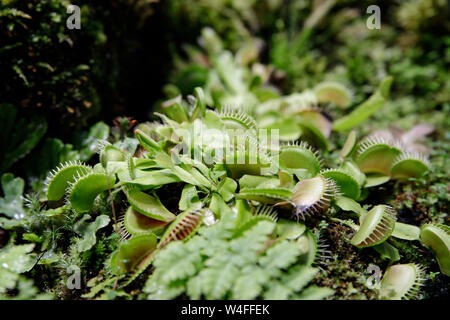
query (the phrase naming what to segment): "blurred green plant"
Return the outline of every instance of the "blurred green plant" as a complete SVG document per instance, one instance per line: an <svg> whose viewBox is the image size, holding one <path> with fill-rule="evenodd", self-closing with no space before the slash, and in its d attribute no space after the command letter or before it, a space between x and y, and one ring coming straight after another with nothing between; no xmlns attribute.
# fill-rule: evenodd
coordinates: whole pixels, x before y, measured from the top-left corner
<svg viewBox="0 0 450 320"><path fill-rule="evenodd" d="M0 126L2 129L2 136L0 142L0 174L7 170L16 162L27 155L39 142L46 132L47 128L47 123L42 117L36 116L29 118L24 118L19 115L17 108L9 104L0 104Z"/></svg>

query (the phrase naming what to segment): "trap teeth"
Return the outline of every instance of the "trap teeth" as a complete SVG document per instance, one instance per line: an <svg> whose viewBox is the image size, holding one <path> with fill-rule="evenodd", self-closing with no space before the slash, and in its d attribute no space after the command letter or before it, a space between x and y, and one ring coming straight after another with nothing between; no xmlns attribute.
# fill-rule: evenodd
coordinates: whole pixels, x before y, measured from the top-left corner
<svg viewBox="0 0 450 320"><path fill-rule="evenodd" d="M275 222L277 221L278 217L277 213L274 209L273 207L265 205L260 205L262 206L258 206L254 214L254 215L267 218Z"/></svg>
<svg viewBox="0 0 450 320"><path fill-rule="evenodd" d="M420 237L421 243L431 249L439 265L441 272L450 277L450 227L445 225L435 224L426 224L421 228Z"/></svg>
<svg viewBox="0 0 450 320"><path fill-rule="evenodd" d="M350 105L352 101L353 93L347 88L339 82L330 81L326 81L321 83L315 87L314 92L317 98L317 102L332 102L341 108L346 108Z"/></svg>
<svg viewBox="0 0 450 320"><path fill-rule="evenodd" d="M421 265L409 263L411 264L399 264L388 267L384 274L380 284L379 295L379 299L390 300L414 299L418 296L420 289L423 285L426 279L425 270Z"/></svg>
<svg viewBox="0 0 450 320"><path fill-rule="evenodd" d="M51 201L56 201L61 199L65 195L67 190L76 182L79 177L87 174L93 171L90 166L85 165L79 161L69 161L64 163L59 166L54 170L51 173L47 178L46 191L47 199Z"/></svg>
<svg viewBox="0 0 450 320"><path fill-rule="evenodd" d="M281 146L280 149L279 159L281 168L289 173L297 175L297 177L304 179L305 178L311 178L315 176L319 173L322 166L323 162L317 151L316 151L306 143L302 142L303 143L291 143Z"/></svg>
<svg viewBox="0 0 450 320"><path fill-rule="evenodd" d="M361 171L367 174L382 174L388 176L390 175L391 167L394 161L403 151L392 144L392 143L380 137L374 137L372 138L368 138L359 143L354 159Z"/></svg>
<svg viewBox="0 0 450 320"><path fill-rule="evenodd" d="M257 123L252 117L242 110L230 107L224 107L218 115L222 120L226 124L234 128L241 128L251 130L257 129Z"/></svg>
<svg viewBox="0 0 450 320"><path fill-rule="evenodd" d="M163 247L172 241L180 241L192 236L200 225L202 221L204 214L200 211L185 211L177 216L176 220L171 223L165 232L162 236L158 247Z"/></svg>
<svg viewBox="0 0 450 320"><path fill-rule="evenodd" d="M304 217L305 215L309 216L325 212L329 208L332 198L338 193L338 189L333 180L327 179L323 175L319 175L314 178L305 179L298 182L293 191L293 195L291 199L295 206L297 218L299 216Z"/></svg>
<svg viewBox="0 0 450 320"><path fill-rule="evenodd" d="M393 179L405 179L413 177L417 178L423 175L428 170L430 165L428 161L424 155L416 153L405 152L395 158L390 169L390 174Z"/></svg>
<svg viewBox="0 0 450 320"><path fill-rule="evenodd" d="M396 217L395 218L395 213L391 207L384 205L378 205L373 208L367 213L360 218L361 224L358 231L354 235L351 240L352 244L360 248L369 247L382 243L390 236L394 229Z"/></svg>
<svg viewBox="0 0 450 320"><path fill-rule="evenodd" d="M360 187L358 183L350 174L345 171L341 169L328 169L321 171L321 175L327 178L330 184L330 187L334 188L334 195L343 195L350 198L356 199L360 196L361 192Z"/></svg>

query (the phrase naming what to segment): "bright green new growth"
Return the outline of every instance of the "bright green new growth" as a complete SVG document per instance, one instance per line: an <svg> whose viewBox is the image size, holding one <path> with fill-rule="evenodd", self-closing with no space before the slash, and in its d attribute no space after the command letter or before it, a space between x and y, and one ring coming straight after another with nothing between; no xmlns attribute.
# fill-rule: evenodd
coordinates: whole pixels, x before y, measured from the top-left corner
<svg viewBox="0 0 450 320"><path fill-rule="evenodd" d="M47 199L51 201L55 201L59 200L63 197L66 192L66 189L71 185L69 184L75 182L77 176L85 175L92 171L92 168L83 164L80 162L66 162L58 167L52 171L50 176L48 177L47 188Z"/></svg>
<svg viewBox="0 0 450 320"><path fill-rule="evenodd" d="M415 264L401 264L397 265L392 265L386 270L381 282L379 293L379 299L392 300L413 299L417 297L420 288L425 280L425 275L424 268Z"/></svg>

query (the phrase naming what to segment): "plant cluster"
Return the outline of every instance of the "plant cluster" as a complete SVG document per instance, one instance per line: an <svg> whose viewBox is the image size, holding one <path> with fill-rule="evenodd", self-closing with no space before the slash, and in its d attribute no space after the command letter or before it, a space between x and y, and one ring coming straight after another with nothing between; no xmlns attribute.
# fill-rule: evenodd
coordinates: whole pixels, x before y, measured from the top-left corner
<svg viewBox="0 0 450 320"><path fill-rule="evenodd" d="M298 143L298 138L280 145L273 145L259 135L258 121L242 110L223 108L216 110L208 108L203 90L198 87L188 102L173 99L163 106L165 114L156 113L163 121L140 125L134 132L140 145L127 150L105 141L98 143L100 163L92 167L80 162L68 162L60 165L47 180L46 201L65 204L59 214L69 210L82 218L73 225L73 231L84 236L76 241L78 253L88 250L96 244L96 231L108 225L111 219L106 215L98 215L94 222L86 223L100 198L111 203L115 230L122 239L108 261L107 267L117 286L125 288L138 278L153 262L155 268L144 289L149 298L173 298L185 293L190 298L267 297L278 298L325 297L331 293L325 289L307 288L300 292L317 271L308 269L316 260L320 248L316 235L298 220L313 220L318 217L347 225L355 231L349 242L359 248L371 247L392 261L400 260L398 249L387 241L391 237L412 241L420 240L434 251L443 273L448 273L448 233L443 225L424 226L422 230L415 226L396 222L396 212L389 205L379 204L366 211L358 202L364 201L371 189L393 179L419 178L428 170L429 164L425 158L405 151L399 143L371 138L359 141L352 131L339 154L339 167L328 169L318 153L305 142ZM416 284L423 280L422 273L418 271L409 278L406 292L398 291L396 277L385 276L381 288L393 284L394 297L411 297L416 291ZM251 267L261 267L261 277L250 292L242 292L239 277L248 278ZM178 185L178 207L170 210L162 197L161 188L169 185ZM309 139L326 150L330 149L322 129L309 123ZM329 84L321 86L311 94L320 99L341 97L344 93ZM357 109L339 122L350 125L361 122ZM114 203L123 198L128 204L122 217L117 217ZM342 212L353 212L359 222L340 218ZM280 97L264 102L275 106L291 97ZM276 224L278 213L294 220ZM365 104L372 105L384 89L380 89ZM290 288L285 276L299 278ZM380 289L380 298L392 297L384 291ZM229 262L226 270L222 269L223 261ZM284 124L269 127L280 130ZM300 117L298 127L304 132ZM210 134L215 129L219 136ZM294 263L299 257L303 263ZM180 261L181 267L173 261Z"/></svg>
<svg viewBox="0 0 450 320"><path fill-rule="evenodd" d="M314 299L346 298L411 299L437 296L431 290L446 290L450 273L450 234L447 214L449 197L446 174L448 137L442 137L442 111L447 109L443 68L449 59L434 63L433 56L442 51L443 38L430 50L429 61L433 72L418 66L418 53L408 46L404 53L389 47L393 60L407 57L403 65L375 59L378 64L365 63L381 49L379 36L360 34L363 45L346 44L325 57L309 47L335 36L342 40L360 24L362 17L332 1L316 1L313 6L294 0L291 24L305 15L305 26L299 34L293 27L280 26L268 55L273 65L261 64L262 41L251 37L244 26L249 23L255 32L277 23L267 20L260 26L252 24L265 15L237 1L206 1L186 8L184 0L164 3L165 14L187 13L187 19L201 16L200 26L213 19L215 28L202 29L199 46L185 46L186 56L174 58L175 72L164 89L167 99L156 104L151 122L138 124L127 118L116 119L114 129L100 122L78 137L73 145L49 138L40 142L46 129L41 118L23 119L12 105L4 105L14 117L0 118L6 129L1 147L9 152L0 159L0 172L5 172L34 148L32 160L26 159L28 182L34 192L24 194L26 181L8 172L2 176L3 195L0 199L0 297L20 299L40 298L127 299ZM417 8L446 7L442 2L424 0L399 6L400 23L411 36L433 31L432 19L441 19L444 14L431 9L421 14ZM428 96L417 102L419 114L433 109L432 125L417 123L417 114L406 120L417 125L408 130L394 127L383 129L387 121L416 109L409 97L399 98L416 88ZM383 272L381 281L373 287L366 284L367 267L375 263ZM339 32L344 17L351 17L355 24ZM329 22L334 26L321 36L312 36ZM422 141L437 128L438 142ZM408 25L406 16L420 14L415 26ZM272 4L271 10L281 10L278 2L263 1L261 7ZM346 68L328 68L341 59ZM233 37L218 36L231 28ZM69 289L82 281L82 290ZM435 83L421 81L437 75ZM426 46L420 39L411 39L414 43ZM209 7L229 8L212 12ZM42 176L52 168L44 184ZM305 67L314 69L307 78ZM396 105L391 114L384 111ZM96 150L99 158L91 159ZM338 14L327 16L334 9Z"/></svg>

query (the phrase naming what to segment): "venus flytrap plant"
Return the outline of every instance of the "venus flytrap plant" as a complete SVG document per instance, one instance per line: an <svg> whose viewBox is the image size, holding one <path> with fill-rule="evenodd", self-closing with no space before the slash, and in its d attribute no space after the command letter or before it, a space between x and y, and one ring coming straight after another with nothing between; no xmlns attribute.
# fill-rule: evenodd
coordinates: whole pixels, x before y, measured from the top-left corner
<svg viewBox="0 0 450 320"><path fill-rule="evenodd" d="M80 162L74 162L70 161L62 164L55 169L51 173L47 179L47 199L51 201L56 201L61 199L65 194L71 183L75 182L76 177L87 174L93 171L91 167L83 164Z"/></svg>
<svg viewBox="0 0 450 320"><path fill-rule="evenodd" d="M396 300L407 299L414 299L418 297L419 291L425 280L425 273L424 268L419 265L413 264L398 264L388 267L384 274L380 284L379 295L380 299Z"/></svg>
<svg viewBox="0 0 450 320"><path fill-rule="evenodd" d="M343 108L347 108L351 105L353 95L351 91L340 83L328 81L319 84L313 89L281 97L278 92L269 90L268 86L264 83L267 79L254 71L247 63L241 63L237 56L234 61L230 52L221 49L217 51L206 50L213 67L209 69L203 95L196 92L196 103L202 106L203 111L206 104L218 106L224 118L232 114L234 126L240 122L239 126L243 125L244 119L235 119L236 114L243 112L254 118L260 128L273 129L279 129L280 141L288 141L300 139L324 150L330 150L332 146L328 140L332 130L339 131L347 131L358 125L369 117L385 103L389 95L392 77L388 77L382 80L376 92L344 118L334 121L320 105L331 103ZM189 110L187 105L178 97L170 100L176 108L182 108L179 114L192 114L196 118L198 113L192 110L201 110L196 105ZM205 35L214 31L209 30L202 35L200 42L203 48L209 48L212 42L221 42L216 36L210 37ZM259 85L253 85L255 77L261 80ZM198 103L198 101L205 101L205 103ZM243 126L248 127L249 123Z"/></svg>
<svg viewBox="0 0 450 320"><path fill-rule="evenodd" d="M326 169L320 172L322 176L331 180L336 184L339 189L340 194L342 195L356 200L360 197L361 193L361 189L359 184L357 180L348 172L342 169Z"/></svg>
<svg viewBox="0 0 450 320"><path fill-rule="evenodd" d="M365 120L369 117L381 107L386 101L389 95L391 85L393 81L393 77L388 77L383 79L378 88L376 92L367 100L361 104L354 110L348 115L342 118L337 120L334 124L334 130L339 131L345 131L351 129L358 124Z"/></svg>
<svg viewBox="0 0 450 320"><path fill-rule="evenodd" d="M450 277L450 229L448 226L439 224L426 224L422 226L420 233L420 239L423 244L431 249L435 256L440 268L441 272L446 275Z"/></svg>
<svg viewBox="0 0 450 320"><path fill-rule="evenodd" d="M314 88L314 92L316 96L319 103L328 102L332 102L341 108L346 108L350 106L352 101L353 95L345 86L337 82L327 81L319 84Z"/></svg>
<svg viewBox="0 0 450 320"><path fill-rule="evenodd" d="M158 246L163 247L172 241L179 241L184 240L193 235L198 227L200 226L204 213L200 211L186 211L178 215L175 221L170 224L162 236Z"/></svg>
<svg viewBox="0 0 450 320"><path fill-rule="evenodd" d="M389 141L379 137L369 137L356 144L356 132L351 132L348 136L343 148L340 153L341 169L353 174L358 180L360 185L365 188L372 187L385 183L391 179L402 180L409 178L419 178L428 170L430 166L428 161L424 155L412 153L405 151L402 145L397 142Z"/></svg>
<svg viewBox="0 0 450 320"><path fill-rule="evenodd" d="M234 297L278 297L275 291L290 292L282 297L303 297L294 293L288 285L269 278L282 274L276 267L279 260L262 258L255 273L268 268L261 281L254 284L254 293L243 293L240 276L248 280L249 274L238 275L239 266L231 262L223 266L227 274L203 261L206 256L223 261L200 243L208 233L214 233L214 226L222 224L223 230L211 239L211 247L217 246L229 236L234 249L242 241L247 245L259 240L245 237L252 228L267 228L265 247L260 251L251 246L248 250L254 256L276 253L281 256L293 252L297 263L292 272L306 273L313 277L311 265L327 267L325 261L330 255L317 236L317 225L309 228L297 221L301 218L309 225L319 218L349 226L355 231L349 242L359 248L372 247L385 257L394 261L399 259L398 250L387 242L391 236L410 241L418 240L418 227L396 222L395 213L387 204L374 205L369 212L361 205L371 188L393 179L418 177L428 169L428 164L423 157L406 153L400 145L378 138L365 139L359 142L355 131L350 132L340 153L336 168L329 168L313 145L325 150L332 150L328 139L332 129L332 120L317 107L318 103L330 102L344 108L351 104L351 94L337 84L325 83L312 90L290 96L268 99L257 108L250 103L247 113L241 109L229 107L207 108L207 96L212 94L199 88L187 101L177 98L165 103L158 114L160 122L141 124L135 132L140 150L134 154L104 141L99 148L100 163L91 168L78 162L66 165L50 178L49 191L52 200L67 194L68 205L79 213L89 212L94 206L98 195L107 191L125 201L126 207L119 219L120 242L108 265L119 278L119 286L124 288L147 270L152 263L156 268L145 288L150 298L176 297L183 293L191 297L221 298ZM173 261L186 247L194 260L187 270L172 269L182 267ZM272 131L266 136L260 135L263 128L276 129L283 144L272 144ZM360 221L338 219L340 211L354 212ZM218 276L223 276L229 283L216 284L221 290L211 290ZM278 220L275 210L279 210L295 221ZM180 190L173 195L175 200L162 198L167 195L166 188ZM378 108L384 95L368 99ZM165 278L164 269L171 268L176 279ZM366 115L344 121L357 125ZM180 286L175 289L173 281L181 280ZM232 77L239 77L239 72L226 81L229 88ZM163 261L172 261L174 266L169 266ZM173 200L179 203L176 209L172 204ZM246 93L241 87L237 95ZM286 261L279 264L291 265Z"/></svg>
<svg viewBox="0 0 450 320"><path fill-rule="evenodd" d="M68 200L72 208L76 211L80 213L86 212L92 209L95 200L98 195L103 192L108 190L115 182L115 176L109 176L104 173L98 173L92 172L84 175L77 175L74 182L69 182L69 187L67 191L68 195Z"/></svg>
<svg viewBox="0 0 450 320"><path fill-rule="evenodd" d="M410 178L419 177L425 172L429 170L430 165L428 161L424 155L416 153L404 152L398 156L394 159L390 169L390 175L392 179L405 179Z"/></svg>
<svg viewBox="0 0 450 320"><path fill-rule="evenodd" d="M317 177L302 180L295 185L291 200L295 206L295 216L304 218L305 215L310 216L324 213L330 206L332 198L338 194L339 190L334 181L334 180L326 178L322 175L315 176Z"/></svg>
<svg viewBox="0 0 450 320"><path fill-rule="evenodd" d="M145 215L140 213L131 206L126 210L126 213L119 219L121 224L122 230L121 234L123 238L128 238L132 236L143 234L152 233L159 235L165 228L169 222L153 219Z"/></svg>
<svg viewBox="0 0 450 320"><path fill-rule="evenodd" d="M374 246L387 240L392 233L393 232L396 218L394 212L391 207L384 205L377 205L368 212L360 217L361 223L358 230L351 240L352 244L360 248Z"/></svg>
<svg viewBox="0 0 450 320"><path fill-rule="evenodd" d="M354 155L354 159L360 170L368 176L367 178L366 185L373 186L379 181L379 177L386 177L389 181L390 168L395 158L401 154L401 150L399 148L392 146L387 142L381 139L375 139L364 140L359 143Z"/></svg>
<svg viewBox="0 0 450 320"><path fill-rule="evenodd" d="M316 151L305 142L299 143L294 142L280 146L280 151L279 156L281 169L282 169L291 174L295 174L299 179L307 178L311 178L317 175L320 171L323 165L323 161L320 156L318 152Z"/></svg>

